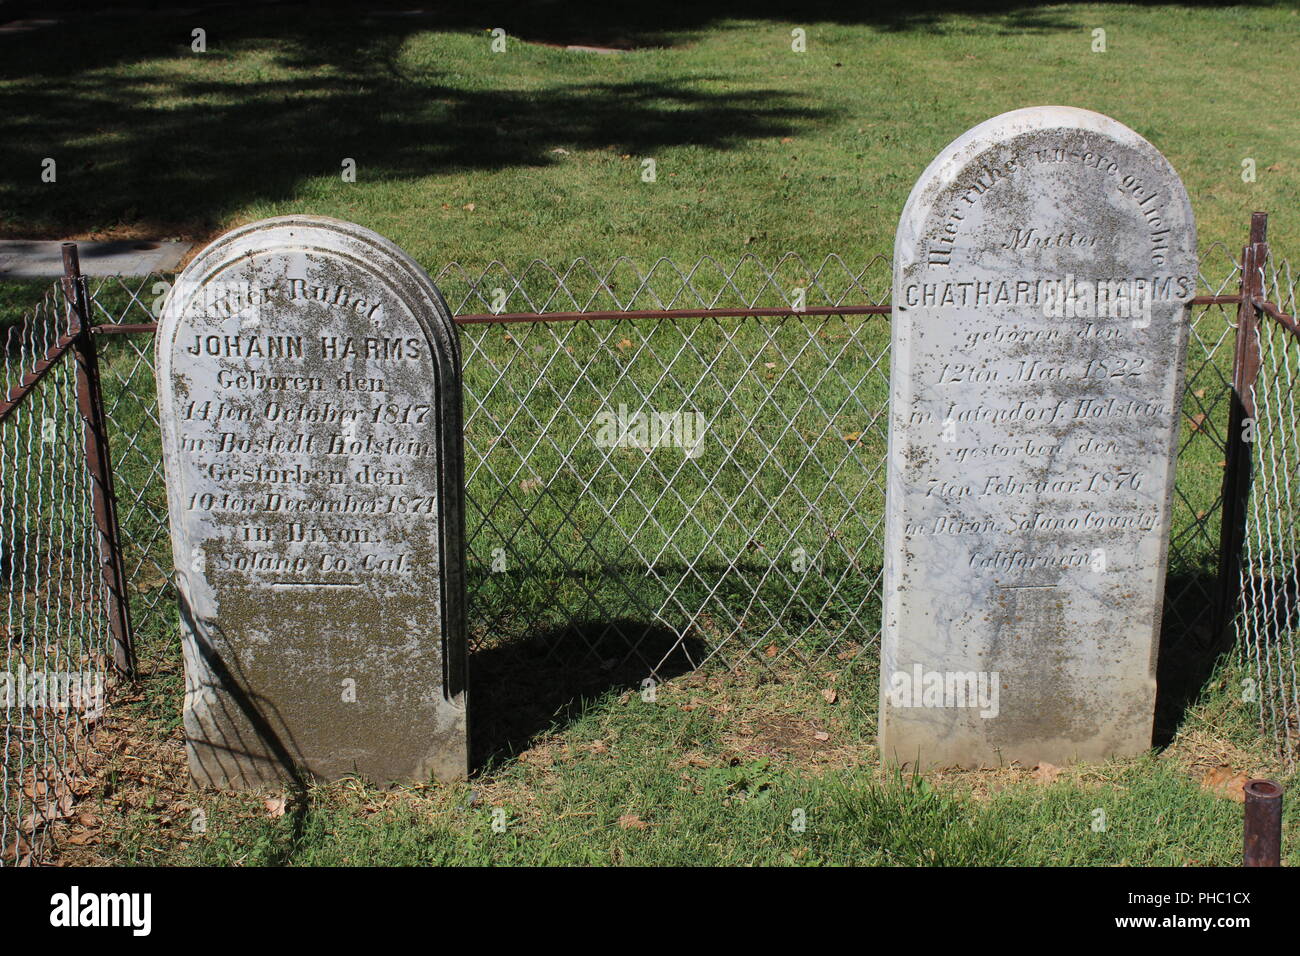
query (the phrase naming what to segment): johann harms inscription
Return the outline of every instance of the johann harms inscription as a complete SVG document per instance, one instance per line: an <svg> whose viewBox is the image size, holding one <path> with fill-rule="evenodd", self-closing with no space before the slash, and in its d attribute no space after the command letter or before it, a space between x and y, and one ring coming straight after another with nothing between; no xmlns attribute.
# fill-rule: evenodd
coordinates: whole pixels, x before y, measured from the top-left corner
<svg viewBox="0 0 1300 956"><path fill-rule="evenodd" d="M1156 662L1189 302L1196 285L1196 237L1190 206L1179 178L1159 152L1137 134L1105 116L1076 109L1046 107L1010 112L979 125L946 148L918 180L901 218L895 247L889 472L887 502L880 739L885 758L926 767L1053 763L1140 752L1151 745Z"/></svg>
<svg viewBox="0 0 1300 956"><path fill-rule="evenodd" d="M229 233L202 251L179 278L165 305L157 344L163 445L186 665L185 725L192 773L199 782L226 788L273 782L297 772L327 780L354 773L380 783L459 778L467 773L460 363L454 323L428 275L396 246L362 227L329 219L292 217L267 220Z"/></svg>

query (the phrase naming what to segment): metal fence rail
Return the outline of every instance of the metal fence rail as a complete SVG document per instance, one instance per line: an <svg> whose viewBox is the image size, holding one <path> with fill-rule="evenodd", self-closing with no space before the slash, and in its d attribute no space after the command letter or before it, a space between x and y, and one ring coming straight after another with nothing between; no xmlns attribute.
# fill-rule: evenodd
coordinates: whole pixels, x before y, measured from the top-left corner
<svg viewBox="0 0 1300 956"><path fill-rule="evenodd" d="M769 264L750 256L729 267L708 258L686 269L662 259L644 268L624 258L601 268L582 260L559 269L538 260L512 272L497 262L476 272L452 263L433 276L460 323L463 355L470 637L478 674L553 664L552 673L615 669L661 678L715 658L731 667L747 659L763 666L824 661L873 667L879 631L889 364L889 263L880 256L858 268L835 256L813 264L791 255ZM154 374L153 325L168 280L152 277L88 280L84 305L97 357L116 502L122 588L98 564L106 532L79 449L65 448L59 475L21 501L5 490L3 549L14 551L21 526L41 529L55 486L76 495L65 519L79 529L49 532L33 579L0 581L0 600L21 608L25 590L48 595L49 554L77 546L76 580L92 592L83 602L87 647L103 661L130 648L113 627L113 612L146 640L173 639L175 608ZM1217 245L1203 254L1200 294L1193 309L1163 639L1173 665L1188 658L1180 649L1211 647L1221 626L1221 526L1240 263ZM34 449L42 426L34 406L3 425L5 489L45 461ZM6 356L6 373L21 378L60 336L58 290L20 333L33 341ZM63 416L77 416L73 363L65 359L41 384ZM66 596L41 597L66 609Z"/></svg>

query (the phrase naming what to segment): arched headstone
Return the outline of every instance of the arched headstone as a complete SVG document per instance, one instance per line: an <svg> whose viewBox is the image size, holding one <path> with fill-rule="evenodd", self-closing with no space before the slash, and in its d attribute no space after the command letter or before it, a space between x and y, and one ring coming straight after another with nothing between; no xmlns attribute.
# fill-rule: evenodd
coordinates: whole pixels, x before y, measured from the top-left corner
<svg viewBox="0 0 1300 956"><path fill-rule="evenodd" d="M463 778L467 771L460 356L452 315L426 273L393 243L359 226L327 218L295 216L266 220L234 230L205 247L181 274L165 304L157 339L159 405L186 673L184 723L191 769L196 781L227 789L276 782L295 774L324 780L354 774L379 783Z"/></svg>
<svg viewBox="0 0 1300 956"><path fill-rule="evenodd" d="M1076 108L1044 107L1013 111L984 122L957 139L928 166L910 194L897 231L894 266L890 434L885 553L880 742L884 759L927 767L1054 763L1138 753L1151 747L1155 683L1190 298L1197 284L1196 232L1187 195L1171 164L1145 139L1109 117Z"/></svg>

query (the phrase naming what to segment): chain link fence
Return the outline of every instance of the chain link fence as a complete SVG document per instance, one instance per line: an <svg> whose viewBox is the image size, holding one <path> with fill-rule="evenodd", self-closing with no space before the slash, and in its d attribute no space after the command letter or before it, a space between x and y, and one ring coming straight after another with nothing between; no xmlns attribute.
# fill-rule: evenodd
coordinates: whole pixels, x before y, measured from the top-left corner
<svg viewBox="0 0 1300 956"><path fill-rule="evenodd" d="M47 291L36 307L24 316L0 318L0 499L0 630L5 664L0 672L0 725L4 747L0 776L0 864L25 864L42 858L47 848L47 823L67 816L89 789L86 771L94 728L103 711L113 660L92 504L92 491L78 406L78 367L73 357L67 305L58 286Z"/></svg>
<svg viewBox="0 0 1300 956"><path fill-rule="evenodd" d="M856 269L833 256L814 266L789 255L771 266L749 256L729 269L708 258L685 270L663 259L644 269L624 258L601 270L582 259L561 269L539 261L513 273L497 262L478 272L451 263L433 277L462 324L470 625L473 649L526 646L543 655L566 653L607 663L633 657L648 676L668 668L671 657L692 668L716 656L728 664L855 659L878 640L887 431L890 264L881 256ZM1168 617L1170 634L1208 640L1217 557L1226 403L1230 390L1233 325L1223 303L1193 309L1171 556ZM153 376L152 336L148 331L104 337L105 383L129 576L149 609L171 613L170 560ZM104 280L91 293L100 322L127 328L147 324L167 285L161 277ZM1225 247L1208 250L1202 282L1207 297L1234 295L1241 271ZM655 416L670 416L692 439L690 445L654 426ZM609 419L627 425L613 442L600 440ZM770 309L775 315L704 315Z"/></svg>
<svg viewBox="0 0 1300 956"><path fill-rule="evenodd" d="M834 256L813 264L791 255L769 264L748 255L734 266L706 258L686 269L664 259L644 267L624 258L600 267L581 259L561 268L536 260L522 269L445 267L433 276L461 324L464 384L468 605L474 681L592 672L668 677L712 660L733 668L746 660L773 669L823 662L875 669L879 634L888 397L890 263L880 256L858 267ZM171 637L176 617L154 377L153 325L167 277L89 279L131 611L137 635ZM1201 302L1193 309L1165 615L1164 658L1177 666L1182 648L1212 644L1234 328L1229 303L1238 291L1241 267L1225 247L1215 245L1202 257ZM39 579L5 578L0 601L46 600L66 611L68 595L22 598L28 585L39 596L58 555L86 546L93 532L72 446L59 474L20 499L5 491L4 549L14 549L20 525L46 537L30 559L45 569ZM54 455L32 450L40 426L35 408L5 425L3 470L6 490ZM92 554L81 552L67 580L89 591L77 606L87 628L79 654L104 655L106 638ZM52 393L60 379L46 376L52 407L75 418L75 394ZM6 369L20 374L40 352L36 345L6 354ZM6 775L6 847L29 821L14 814ZM78 504L58 518L78 528L42 525L64 492ZM58 325L57 302L52 298L22 326ZM31 748L4 773L35 765Z"/></svg>
<svg viewBox="0 0 1300 956"><path fill-rule="evenodd" d="M559 270L539 261L514 274L498 263L473 273L453 263L433 277L463 324L469 637L482 662L523 655L605 667L634 666L647 676L698 666L714 656L732 665L748 654L771 666L788 657L803 661L860 653L878 634L889 342L888 315L836 312L871 307L886 314L890 269L882 258L856 270L833 257L812 268L794 256L769 267L749 257L727 270L707 259L686 271L663 259L646 270L625 259L599 270L582 260ZM170 558L154 392L152 336L144 333L100 336L127 569L146 612L171 615ZM91 290L100 322L125 328L147 323L166 286L160 278L106 280ZM782 314L744 317L708 313L769 309Z"/></svg>
<svg viewBox="0 0 1300 956"><path fill-rule="evenodd" d="M1262 256L1253 285L1262 301L1250 319L1248 374L1244 439L1250 450L1253 481L1244 519L1240 612L1237 619L1238 649L1250 674L1246 697L1258 701L1261 724L1280 744L1289 764L1294 767L1300 750L1300 636L1300 535L1296 528L1300 500L1300 412L1297 408L1297 384L1300 379L1300 327L1296 321L1296 286L1288 264Z"/></svg>

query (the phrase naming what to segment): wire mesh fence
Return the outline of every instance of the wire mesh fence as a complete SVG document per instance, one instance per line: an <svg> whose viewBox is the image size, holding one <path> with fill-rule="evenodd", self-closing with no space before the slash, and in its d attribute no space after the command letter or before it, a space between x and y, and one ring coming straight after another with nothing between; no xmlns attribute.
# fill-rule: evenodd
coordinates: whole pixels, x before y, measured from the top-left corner
<svg viewBox="0 0 1300 956"><path fill-rule="evenodd" d="M881 303L887 296L890 269L882 259L856 271L834 257L812 268L793 256L769 267L750 257L728 270L707 260L685 271L664 260L643 271L624 259L600 271L581 260L560 271L538 261L515 274L496 264L473 274L453 263L434 277L463 324L467 532L471 646L615 664L633 660L648 675L718 657L730 662L752 651L767 664L786 656L810 659L862 650L878 631L879 551L888 384L888 321L881 315L815 313ZM170 613L169 562L150 335L101 337L127 567L145 613ZM91 294L100 322L123 326L146 323L165 287L154 278L104 281ZM780 316L663 318L635 312L775 309ZM487 322L520 313L549 316L602 310L618 313L604 320Z"/></svg>
<svg viewBox="0 0 1300 956"><path fill-rule="evenodd" d="M472 277L453 265L437 276L455 312L537 313L654 310L781 309L788 313L775 317L635 318L463 326L470 600L474 644L531 643L542 652L615 660L632 655L649 676L671 666L695 667L716 655L731 664L750 654L765 662L859 653L878 631L888 367L888 321L879 315L795 313L788 311L878 304L886 297L890 270L880 259L857 271L832 258L813 268L791 256L769 268L751 257L727 270L707 260L686 271L662 260L644 271L624 259L602 273L578 262L561 273L534 265L516 278L495 266Z"/></svg>
<svg viewBox="0 0 1300 956"><path fill-rule="evenodd" d="M479 271L451 264L433 276L461 324L464 388L468 590L471 647L479 674L546 662L568 670L625 668L662 677L712 661L773 667L835 660L835 666L875 666L879 634L889 365L889 264L882 256L856 267L835 256L813 264L792 255L770 264L748 256L731 266L707 258L685 269L663 259L644 268L625 258L599 268L583 259L558 269L538 260L517 271L496 262ZM176 615L154 374L153 323L167 286L166 276L89 280L126 569L136 633L173 634ZM1222 302L1193 308L1164 625L1167 650L1212 641L1232 352L1232 311ZM1239 264L1223 246L1214 246L1202 257L1201 297L1234 296L1241 278ZM5 430L4 481L13 483L29 464L36 418L31 413ZM40 525L43 503L15 501L6 514L4 541L17 540L9 520ZM67 547L92 533L82 496L77 531L51 535L50 546ZM102 616L86 607L98 654L106 647ZM7 357L8 368L23 370L36 354L35 346ZM30 321L58 326L52 304ZM59 392L62 413L75 415L75 399ZM12 579L0 599L22 602ZM79 573L97 589L84 563Z"/></svg>
<svg viewBox="0 0 1300 956"><path fill-rule="evenodd" d="M1295 392L1300 375L1300 329L1295 320L1295 284L1288 264L1270 260L1261 264L1257 285L1265 302L1252 326L1258 331L1250 344L1254 381L1249 389L1247 426L1253 473L1252 492L1246 512L1242 552L1241 605L1237 623L1240 652L1251 674L1245 696L1258 702L1261 724L1278 742L1292 767L1300 750L1300 679L1297 656L1300 646L1300 535L1296 528L1300 496L1293 490L1300 479L1300 417Z"/></svg>
<svg viewBox="0 0 1300 956"><path fill-rule="evenodd" d="M463 326L468 582L472 646L620 663L631 657L648 675L705 662L856 660L875 645L879 629L889 359L889 263L879 257L857 268L834 256L814 265L789 255L773 265L748 257L730 268L708 259L685 269L663 259L645 269L624 258L600 270L582 259L561 269L538 261L514 273L497 263L474 273L452 263L434 277ZM1169 640L1207 640L1217 558L1226 397L1230 390L1232 326L1225 305L1205 305L1193 310L1166 617ZM154 393L152 340L147 333L104 337L105 381L129 574L148 612L170 613L168 541ZM125 326L147 323L166 285L154 277L99 283L92 296L100 321ZM1208 250L1203 286L1209 296L1234 293L1240 268L1222 246ZM776 315L702 315L698 313L773 309Z"/></svg>
<svg viewBox="0 0 1300 956"><path fill-rule="evenodd" d="M92 734L104 708L112 662L93 517L91 484L85 461L77 399L77 367L69 352L67 313L59 288L50 289L31 312L17 321L1 322L0 398L26 391L20 403L4 402L0 431L0 637L5 645L0 687L3 763L0 767L0 863L19 865L41 859L46 851L47 823L64 817L88 786L84 771Z"/></svg>
<svg viewBox="0 0 1300 956"><path fill-rule="evenodd" d="M1162 648L1180 651L1189 645L1204 649L1213 642L1215 624L1213 610L1219 565L1219 549L1223 509L1222 492L1227 442L1226 423L1232 390L1233 344L1233 307L1222 302L1193 306L1191 312L1171 527L1162 634ZM1240 282L1240 262L1221 243L1204 250L1200 262L1198 297L1212 298L1236 295ZM1175 665L1184 655L1166 655L1165 668Z"/></svg>

